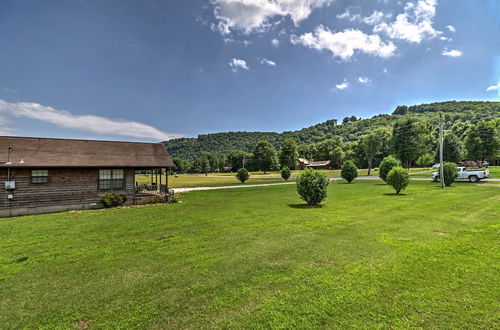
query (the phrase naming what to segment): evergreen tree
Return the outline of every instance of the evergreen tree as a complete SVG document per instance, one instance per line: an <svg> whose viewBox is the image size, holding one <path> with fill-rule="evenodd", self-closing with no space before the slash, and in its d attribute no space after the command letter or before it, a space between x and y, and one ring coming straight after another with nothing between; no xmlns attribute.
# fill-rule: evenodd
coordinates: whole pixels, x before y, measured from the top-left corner
<svg viewBox="0 0 500 330"><path fill-rule="evenodd" d="M452 131L444 135L443 142L443 157L444 161L449 162L457 163L463 160L463 149L462 142L458 138ZM439 151L439 142L438 142L434 157L434 162L440 162Z"/></svg>
<svg viewBox="0 0 500 330"><path fill-rule="evenodd" d="M292 139L288 139L284 141L284 142L280 152L279 159L281 167L286 167L292 170L296 168L297 162L297 158L299 154L298 151L298 147L296 142Z"/></svg>
<svg viewBox="0 0 500 330"><path fill-rule="evenodd" d="M417 122L411 119L407 119L396 123L393 128L393 146L395 154L402 162L407 169L411 166L411 162L417 158L419 149L419 130L417 126Z"/></svg>

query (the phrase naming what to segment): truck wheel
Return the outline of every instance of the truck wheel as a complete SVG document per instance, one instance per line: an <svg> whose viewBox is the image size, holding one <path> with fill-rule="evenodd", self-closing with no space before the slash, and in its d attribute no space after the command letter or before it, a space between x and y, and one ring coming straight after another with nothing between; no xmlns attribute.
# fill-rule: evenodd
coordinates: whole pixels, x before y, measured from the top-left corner
<svg viewBox="0 0 500 330"><path fill-rule="evenodd" d="M479 181L479 178L475 175L473 175L469 177L469 181L473 183L475 183Z"/></svg>
<svg viewBox="0 0 500 330"><path fill-rule="evenodd" d="M439 180L438 176L437 178L436 176L433 180L434 182L438 182Z"/></svg>

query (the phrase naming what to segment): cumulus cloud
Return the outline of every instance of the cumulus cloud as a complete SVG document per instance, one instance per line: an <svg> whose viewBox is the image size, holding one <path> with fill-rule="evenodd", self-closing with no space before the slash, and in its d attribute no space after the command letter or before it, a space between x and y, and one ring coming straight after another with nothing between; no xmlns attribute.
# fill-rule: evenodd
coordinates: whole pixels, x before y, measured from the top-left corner
<svg viewBox="0 0 500 330"><path fill-rule="evenodd" d="M272 39L271 44L272 42L272 45L276 47L279 46L280 42L278 39Z"/></svg>
<svg viewBox="0 0 500 330"><path fill-rule="evenodd" d="M271 66L276 66L276 62L273 61L265 58L262 58L260 61L261 64L265 64Z"/></svg>
<svg viewBox="0 0 500 330"><path fill-rule="evenodd" d="M339 19L343 19L348 20L352 22L357 21L362 22L369 25L375 25L381 23L383 20L388 19L392 17L392 14L388 13L383 13L385 12L375 10L370 16L364 17L363 17L359 14L353 14L349 8L345 10L345 12L336 16Z"/></svg>
<svg viewBox="0 0 500 330"><path fill-rule="evenodd" d="M357 81L358 79L358 83L359 82L363 84L366 84L372 81L369 78L365 77L358 77Z"/></svg>
<svg viewBox="0 0 500 330"><path fill-rule="evenodd" d="M456 32L456 28L454 26L450 25L446 26L446 28L451 32Z"/></svg>
<svg viewBox="0 0 500 330"><path fill-rule="evenodd" d="M382 22L374 27L374 33L384 33L392 39L396 39L405 40L414 43L419 43L428 38L433 38L443 33L433 28L433 21L436 11L437 0L420 0L417 2L408 2L404 8L404 13L397 15L396 20L390 23Z"/></svg>
<svg viewBox="0 0 500 330"><path fill-rule="evenodd" d="M241 69L245 70L249 70L249 68L247 65L246 61L242 59L233 58L229 63L229 65L234 73L238 72Z"/></svg>
<svg viewBox="0 0 500 330"><path fill-rule="evenodd" d="M486 88L486 91L490 92L491 91L495 91L500 90L500 84L496 85L493 85Z"/></svg>
<svg viewBox="0 0 500 330"><path fill-rule="evenodd" d="M349 83L346 81L343 82L343 83L335 85L335 87L339 90L344 90L348 88L349 87Z"/></svg>
<svg viewBox="0 0 500 330"><path fill-rule="evenodd" d="M314 9L323 6L332 0L211 0L214 7L214 15L217 21L213 26L213 29L218 31L223 35L227 35L236 30L247 33L263 31L267 28L272 25L272 18L290 17L294 24L297 25L309 16Z"/></svg>
<svg viewBox="0 0 500 330"><path fill-rule="evenodd" d="M454 57L461 57L463 55L462 51L458 50L448 50L445 48L442 53L443 56Z"/></svg>
<svg viewBox="0 0 500 330"><path fill-rule="evenodd" d="M396 50L396 46L392 42L384 43L378 35L368 35L359 30L352 29L348 29L341 32L333 32L322 26L318 26L313 33L306 33L300 36L291 35L291 40L292 44L300 44L319 51L323 50L327 50L331 52L333 56L338 57L343 60L349 60L356 52L360 52L385 58L393 56Z"/></svg>
<svg viewBox="0 0 500 330"><path fill-rule="evenodd" d="M134 137L135 138L157 140L161 141L180 137L183 135L167 133L145 124L126 120L118 120L92 115L75 115L63 110L58 110L48 106L44 106L36 103L21 102L17 103L9 103L0 99L0 113L14 117L20 117L38 120L50 123L60 127L75 129L82 131L106 135Z"/></svg>

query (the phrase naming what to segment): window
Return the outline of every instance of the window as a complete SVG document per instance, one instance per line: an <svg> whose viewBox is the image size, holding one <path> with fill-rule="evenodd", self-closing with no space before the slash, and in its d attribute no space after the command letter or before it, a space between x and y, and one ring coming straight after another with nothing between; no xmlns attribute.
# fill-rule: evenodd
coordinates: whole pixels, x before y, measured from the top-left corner
<svg viewBox="0 0 500 330"><path fill-rule="evenodd" d="M48 170L32 170L31 173L31 183L36 184L41 184L48 183Z"/></svg>
<svg viewBox="0 0 500 330"><path fill-rule="evenodd" d="M104 190L124 189L124 169L100 169L99 172L99 189Z"/></svg>

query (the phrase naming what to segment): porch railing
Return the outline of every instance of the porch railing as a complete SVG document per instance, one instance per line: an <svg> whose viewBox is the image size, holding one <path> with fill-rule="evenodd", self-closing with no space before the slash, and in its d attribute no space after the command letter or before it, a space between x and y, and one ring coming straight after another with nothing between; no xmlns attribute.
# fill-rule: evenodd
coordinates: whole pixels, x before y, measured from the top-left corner
<svg viewBox="0 0 500 330"><path fill-rule="evenodd" d="M166 194L167 192L167 186L164 184L159 184L151 183L153 184L147 183L149 184L136 184L135 189L135 194L138 195L155 195Z"/></svg>

